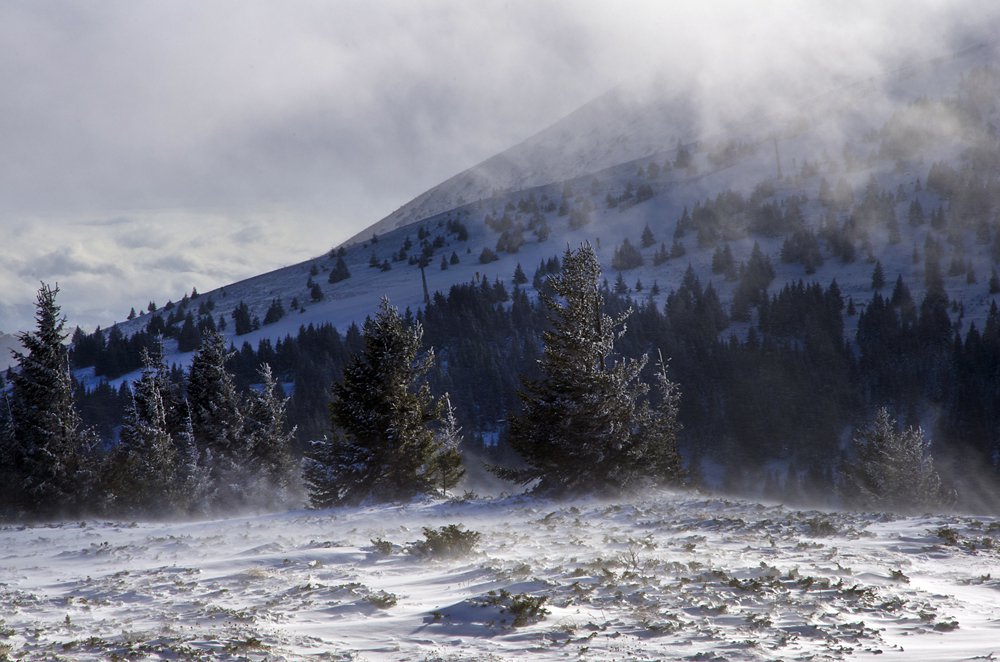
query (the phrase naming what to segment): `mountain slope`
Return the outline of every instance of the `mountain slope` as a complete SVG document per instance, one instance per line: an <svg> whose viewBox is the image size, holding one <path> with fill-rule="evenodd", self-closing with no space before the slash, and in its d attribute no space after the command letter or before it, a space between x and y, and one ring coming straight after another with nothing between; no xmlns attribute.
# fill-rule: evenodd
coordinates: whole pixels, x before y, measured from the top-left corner
<svg viewBox="0 0 1000 662"><path fill-rule="evenodd" d="M913 67L879 84L855 85L722 127L680 146L650 142L641 157L570 179L499 193L341 247L311 260L182 300L104 332L105 365L77 361L77 376L92 388L107 380L116 388L138 368L139 345L163 333L168 362L186 368L198 341L183 329L220 327L240 354L230 365L247 387L261 361L275 364L291 398L291 419L302 443L328 433L327 391L361 341L356 328L385 295L393 305L414 313L433 299L439 323L433 343L440 359L434 389L452 394L470 446L491 454L517 401L518 378L534 367L543 328L524 315L514 321L514 305L493 300L469 304L472 311L494 306L495 337L481 333L483 319L470 321L459 336L447 330L467 323L452 305L453 320L439 322L450 289L475 282L478 291L512 292L515 273L524 272L520 311L544 284L545 272L565 250L587 242L594 246L610 289L632 299L634 332L622 339L622 353L634 356L663 349L682 390L683 452L710 485L759 492L765 485L788 490L801 483L833 495L834 470L849 434L871 410L890 401L897 419L930 429L938 460L965 502L993 494L1000 451L993 431L1000 416L1000 388L973 366L994 364L990 352L1000 353L1000 311L992 312L1000 286L1000 139L1000 77L988 49L977 48L961 56ZM94 418L110 436L120 413ZM115 397L95 390L94 409ZM984 468L982 480L969 480L969 466ZM351 276L334 279L340 260Z"/></svg>
<svg viewBox="0 0 1000 662"><path fill-rule="evenodd" d="M901 273L920 296L923 267L910 260L914 247L922 248L932 229L905 224L908 204L916 198L928 213L948 202L940 193L913 190L914 183L925 180L934 161L953 162L982 136L960 133L956 113L941 106L913 104L929 95L943 100L954 94L962 75L993 59L992 49L980 46L967 52L895 72L883 85L872 81L831 90L794 107L776 103L766 114L730 123L725 131L717 123L711 136L700 136L683 103L663 101L664 95L627 101L611 92L525 142L437 186L343 245L343 257L353 276L334 285L326 282L335 259L332 253L203 294L213 304L212 316L227 319L241 301L261 320L274 298L289 309L293 300L302 305L279 322L235 339L252 343L293 333L303 324L331 323L342 329L370 314L383 294L401 308L422 306L424 295L420 272L412 262L421 247L417 232L426 232L428 243L437 242L425 274L429 293L448 290L451 284L485 278L509 282L518 263L530 274L535 265L582 241L593 241L610 280L615 250L626 237L636 246L646 224L652 229L657 245L643 249L644 265L627 272L628 284L657 282L666 293L691 265L704 282L713 280L724 303L731 300L735 285L711 271L713 250L726 242L739 262L757 242L779 270L771 291L800 278L827 283L836 277L845 295L861 303L871 297L870 278L875 258L881 259L890 281ZM779 259L785 234L754 232L751 207L729 216L715 237L680 236L685 256L654 265L654 254L661 243L671 246L681 215L729 190L759 206L762 199L782 207L789 198L805 197L802 208L806 226L816 232L831 211L841 221L846 211L820 201L822 189L841 184L856 204L870 185L899 194L893 208L903 234L890 240L885 225L874 221L865 230L861 258L849 263L838 262L824 245L825 261L813 274ZM991 262L987 247L970 238L964 250L978 278L976 287L954 278L947 281L949 294L965 302L965 320L982 319L991 299L984 293ZM497 249L504 224L519 228L524 241L515 252ZM543 242L531 228L531 199L550 234ZM610 209L606 200L631 195L643 184L654 194L641 201L632 196ZM148 315L119 325L126 335L147 325ZM575 226L566 209L587 210L589 222ZM676 167L680 146L693 157L690 166ZM443 271L438 264L454 251L460 262ZM484 264L478 261L484 249L495 250L498 260ZM448 222L462 222L467 238L448 231ZM318 283L323 299L313 301L309 285ZM899 127L902 139L879 134ZM388 261L391 271L368 266L373 259L380 265ZM900 140L917 140L919 144L893 148ZM393 261L408 242L411 246L404 259ZM975 126L988 126L992 118L982 117Z"/></svg>
<svg viewBox="0 0 1000 662"><path fill-rule="evenodd" d="M656 153L663 149L693 139L693 108L678 99L667 100L656 95L651 99L639 99L620 88L604 94L525 141L451 178L424 193L380 221L345 242L351 244L370 239L373 233L381 234L467 204L506 193L575 178Z"/></svg>

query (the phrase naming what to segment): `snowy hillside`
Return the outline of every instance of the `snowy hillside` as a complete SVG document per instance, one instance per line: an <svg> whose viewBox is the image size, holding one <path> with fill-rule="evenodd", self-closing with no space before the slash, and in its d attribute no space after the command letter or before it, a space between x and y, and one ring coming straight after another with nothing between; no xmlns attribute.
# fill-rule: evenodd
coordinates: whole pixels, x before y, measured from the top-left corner
<svg viewBox="0 0 1000 662"><path fill-rule="evenodd" d="M972 44L964 49L925 61L910 61L893 68L882 77L846 81L824 79L822 75L807 81L796 81L795 89L734 90L730 93L665 76L653 77L651 82L613 89L519 144L442 182L347 241L348 245L369 239L373 232L381 234L467 204L502 194L591 174L619 164L674 151L680 145L694 146L717 141L735 140L756 143L776 135L795 135L809 122L814 140L825 133L830 140L842 140L878 124L894 105L947 90L962 72L991 61L995 45ZM842 145L830 143L838 151Z"/></svg>
<svg viewBox="0 0 1000 662"><path fill-rule="evenodd" d="M571 179L672 148L677 144L692 141L696 134L692 124L693 108L675 99L638 99L617 88L605 94L525 141L453 177L421 195L345 243L350 244L369 239L373 233L387 232L466 204L505 193Z"/></svg>
<svg viewBox="0 0 1000 662"><path fill-rule="evenodd" d="M604 502L586 498L571 504L524 498L420 503L245 517L216 521L162 524L88 521L52 525L4 527L0 541L0 594L6 607L0 618L0 656L15 659L180 659L298 660L307 658L367 660L650 659L751 660L861 659L922 660L993 659L1000 649L1000 604L997 600L997 518L927 516L906 518L846 512L799 511L781 507L659 491L639 498ZM427 528L452 526L482 535L470 553L453 557L415 554Z"/></svg>
<svg viewBox="0 0 1000 662"><path fill-rule="evenodd" d="M637 247L645 225L650 227L656 244L642 249L643 265L623 273L630 289L640 280L646 297L655 280L665 297L690 264L704 283L712 281L725 305L731 300L734 283L711 270L714 249L727 243L737 261L745 260L756 241L778 270L770 292L799 279L827 284L836 277L845 298L862 306L871 296L871 275L875 260L880 260L890 285L901 274L919 299L923 286L923 266L911 260L915 249L923 249L931 229L906 223L908 205L916 198L928 213L949 203L937 193L914 191L935 161L952 162L977 136L963 136L954 125L954 117L931 110L911 112L917 99L953 96L961 77L994 57L990 47L974 47L962 53L895 71L885 80L824 87L825 92L791 105L775 103L767 112L712 126L710 133L699 134L681 103L609 93L532 138L430 190L342 247L351 277L333 285L326 280L335 260L333 253L202 294L201 302L212 301L212 316L226 318L243 301L260 320L275 298L290 312L280 321L236 338L231 324L226 332L236 344L284 337L306 324L330 323L342 330L370 314L384 294L398 307L416 309L424 300L420 271L413 263L425 243L432 243L425 272L429 294L480 278L510 282L518 263L529 276L539 263L583 241L595 242L609 282L616 278L611 259L625 238ZM902 235L889 238L884 224L863 229L863 251L852 263L839 260L824 246L824 261L814 272L780 259L784 235L756 233L746 211L707 243L689 232L680 239L685 255L656 264L655 255L661 244L670 249L683 213L726 192L779 204L802 195L805 227L819 231L830 208L821 201L823 187L840 183L857 204L870 184L898 195L894 210ZM947 295L963 305L962 323L982 322L992 300L985 287L992 262L988 247L969 235L960 243L975 278L947 278ZM918 144L903 153L887 153L879 131L899 117L917 132ZM503 250L501 225L486 226L488 215L517 229L523 244ZM146 315L119 326L127 335L147 325ZM447 228L448 221L460 221L469 235L461 239ZM575 223L563 206L587 213L586 222ZM691 154L691 165L677 168L678 148ZM498 260L481 264L483 249L495 250ZM539 220L522 205L527 201L537 205ZM310 284L318 284L323 298L312 299ZM544 223L545 239L529 225ZM177 354L169 359L184 365L189 357ZM459 263L439 266L454 253ZM643 184L652 195L634 195ZM609 209L608 197L624 200ZM408 243L403 260L393 260Z"/></svg>

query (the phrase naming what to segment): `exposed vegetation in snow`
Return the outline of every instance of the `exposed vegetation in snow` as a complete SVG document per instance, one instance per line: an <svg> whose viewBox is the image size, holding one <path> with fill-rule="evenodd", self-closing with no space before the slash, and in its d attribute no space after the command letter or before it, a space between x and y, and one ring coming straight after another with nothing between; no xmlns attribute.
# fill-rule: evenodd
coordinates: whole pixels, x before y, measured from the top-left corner
<svg viewBox="0 0 1000 662"><path fill-rule="evenodd" d="M853 659L873 657L902 660L989 659L998 652L1000 523L996 518L925 516L901 518L879 514L795 510L780 506L657 491L632 498L559 502L526 497L415 502L409 505L294 512L216 521L159 524L97 521L5 527L0 532L0 596L5 605L0 646L11 659L212 659L295 660L310 657L365 660L602 659Z"/></svg>

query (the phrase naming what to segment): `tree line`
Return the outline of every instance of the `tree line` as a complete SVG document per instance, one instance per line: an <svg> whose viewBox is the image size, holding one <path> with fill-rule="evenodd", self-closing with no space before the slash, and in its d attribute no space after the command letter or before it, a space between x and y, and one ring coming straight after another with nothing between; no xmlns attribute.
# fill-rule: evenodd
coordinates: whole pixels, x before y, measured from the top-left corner
<svg viewBox="0 0 1000 662"><path fill-rule="evenodd" d="M295 456L283 396L268 364L259 366L260 385L240 397L226 363L229 354L220 333L207 334L193 360L182 391L170 377L160 351L144 351L142 375L133 382L117 441L104 445L93 429L84 426L75 405L63 317L56 302L57 289L43 285L37 296L36 331L22 334L25 353L14 353L19 363L6 390L0 453L5 516L46 518L98 513L122 516L175 515L212 512L250 506L294 504L306 491L313 506L401 499L436 490L445 493L462 477L461 434L448 394L436 398L425 376L435 364L433 351L424 349L422 324L408 321L385 299L362 327L363 349L346 365L329 404L332 437L311 441L300 464ZM566 271L550 279L553 295L544 298L555 327L545 335L541 377L522 395L524 410L511 422L511 442L522 458L518 467L495 467L496 474L546 493L567 494L596 489L622 489L643 482L672 482L681 476L677 446L677 386L667 379L662 361L658 403L651 405L638 375L646 362L611 358L623 316L613 320L604 314L597 259L588 245L565 255Z"/></svg>

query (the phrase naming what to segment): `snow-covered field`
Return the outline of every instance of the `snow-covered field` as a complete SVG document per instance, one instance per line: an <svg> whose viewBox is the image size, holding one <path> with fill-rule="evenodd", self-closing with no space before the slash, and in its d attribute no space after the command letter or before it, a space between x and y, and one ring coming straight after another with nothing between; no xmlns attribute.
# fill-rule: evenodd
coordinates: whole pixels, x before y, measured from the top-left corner
<svg viewBox="0 0 1000 662"><path fill-rule="evenodd" d="M993 517L951 516L895 517L885 515L810 511L681 493L659 492L631 499L558 502L519 497L285 513L186 523L79 522L0 528L0 658L25 659L341 659L364 660L643 659L816 660L869 658L919 660L994 659L1000 648L1000 520ZM417 556L410 545L425 540L424 526L436 531L450 524L482 534L471 554L448 558Z"/></svg>

